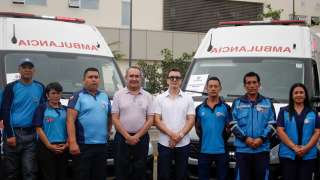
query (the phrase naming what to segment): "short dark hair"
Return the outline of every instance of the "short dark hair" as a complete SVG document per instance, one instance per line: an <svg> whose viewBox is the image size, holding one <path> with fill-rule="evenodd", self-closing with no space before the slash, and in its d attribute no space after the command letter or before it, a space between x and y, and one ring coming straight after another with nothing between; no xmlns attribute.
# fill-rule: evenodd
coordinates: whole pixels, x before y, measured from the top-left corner
<svg viewBox="0 0 320 180"><path fill-rule="evenodd" d="M243 80L243 84L246 84L246 78L249 77L256 77L258 82L260 83L260 78L258 74L254 72L248 72L248 73L244 75Z"/></svg>
<svg viewBox="0 0 320 180"><path fill-rule="evenodd" d="M126 78L130 69L135 69L139 70L141 78L142 76L143 78L143 73L140 67L138 66L130 66L130 67L126 69L125 76Z"/></svg>
<svg viewBox="0 0 320 180"><path fill-rule="evenodd" d="M212 76L208 78L206 82L206 85L208 85L209 81L214 80L218 81L220 86L221 86L221 83L219 78L215 76Z"/></svg>
<svg viewBox="0 0 320 180"><path fill-rule="evenodd" d="M97 68L93 67L90 67L86 69L85 70L83 74L83 79L84 79L86 75L89 71L93 71L98 73L98 76L99 74L100 76L99 71Z"/></svg>
<svg viewBox="0 0 320 180"><path fill-rule="evenodd" d="M168 72L168 76L170 72L179 72L181 75L181 73L180 69L176 68L171 68Z"/></svg>
<svg viewBox="0 0 320 180"><path fill-rule="evenodd" d="M56 82L52 82L48 84L45 89L45 93L47 94L52 90L54 90L58 92L62 92L63 91L63 87L59 84L61 83Z"/></svg>

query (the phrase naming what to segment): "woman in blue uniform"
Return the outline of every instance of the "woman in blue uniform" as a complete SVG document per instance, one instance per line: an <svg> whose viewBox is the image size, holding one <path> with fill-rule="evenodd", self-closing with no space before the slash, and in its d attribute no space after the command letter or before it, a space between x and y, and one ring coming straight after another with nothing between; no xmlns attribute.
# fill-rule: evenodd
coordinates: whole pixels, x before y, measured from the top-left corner
<svg viewBox="0 0 320 180"><path fill-rule="evenodd" d="M279 152L280 161L284 180L311 180L313 171L314 171L317 154L316 144L319 138L320 132L320 122L317 112L314 111L310 105L308 93L306 87L300 83L296 83L291 87L289 97L289 105L280 109L277 122L278 125L277 130L278 135L281 140Z"/></svg>
<svg viewBox="0 0 320 180"><path fill-rule="evenodd" d="M48 101L46 103L39 105L35 112L33 120L33 124L36 128L37 133L39 137L38 149L37 156L40 169L42 177L41 180L63 180L66 178L67 160L67 141L66 118L66 107L60 104L60 99L63 91L62 86L58 83L54 82L47 85L45 90Z"/></svg>

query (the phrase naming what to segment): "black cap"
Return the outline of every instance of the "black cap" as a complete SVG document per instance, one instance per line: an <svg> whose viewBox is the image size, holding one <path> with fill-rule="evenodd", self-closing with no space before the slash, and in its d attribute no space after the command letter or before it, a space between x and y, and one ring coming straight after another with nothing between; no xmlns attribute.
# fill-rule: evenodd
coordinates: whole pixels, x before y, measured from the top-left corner
<svg viewBox="0 0 320 180"><path fill-rule="evenodd" d="M31 59L29 58L24 58L20 60L20 62L19 66L23 66L27 65L33 68L34 66L34 65Z"/></svg>

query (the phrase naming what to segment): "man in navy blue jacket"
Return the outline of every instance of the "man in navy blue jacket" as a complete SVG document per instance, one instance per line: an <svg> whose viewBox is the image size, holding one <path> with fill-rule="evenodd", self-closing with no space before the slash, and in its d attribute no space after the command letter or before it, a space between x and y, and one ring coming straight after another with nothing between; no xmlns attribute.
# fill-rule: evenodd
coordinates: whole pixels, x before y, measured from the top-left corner
<svg viewBox="0 0 320 180"><path fill-rule="evenodd" d="M230 123L232 131L236 137L235 143L236 149L236 161L237 165L236 173L237 179L244 180L257 180L268 179L269 173L269 165L270 137L276 133L275 126L276 123L275 118L275 114L273 105L270 99L259 94L260 83L260 79L259 75L253 72L249 72L244 76L243 81L246 94L233 102L232 109L233 121Z"/></svg>
<svg viewBox="0 0 320 180"><path fill-rule="evenodd" d="M5 87L2 106L2 117L4 121L4 164L6 168L6 180L17 180L21 173L23 180L32 180L36 179L36 173L37 169L36 162L36 135L35 130L32 124L32 117L37 106L44 101L44 86L39 82L33 80L34 68L34 64L28 59L23 59L19 66L20 79L10 83Z"/></svg>

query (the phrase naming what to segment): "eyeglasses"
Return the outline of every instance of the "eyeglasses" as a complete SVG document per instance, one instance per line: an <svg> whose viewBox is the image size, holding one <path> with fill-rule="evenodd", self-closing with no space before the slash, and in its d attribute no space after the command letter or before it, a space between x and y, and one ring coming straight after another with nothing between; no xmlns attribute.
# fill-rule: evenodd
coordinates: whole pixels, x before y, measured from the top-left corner
<svg viewBox="0 0 320 180"><path fill-rule="evenodd" d="M180 80L182 78L179 76L169 76L168 79L170 79L172 81L176 80Z"/></svg>

